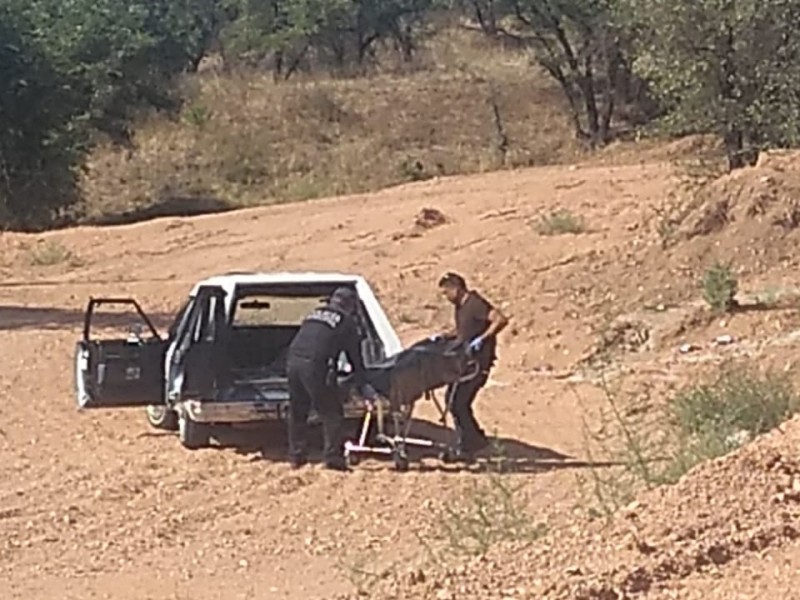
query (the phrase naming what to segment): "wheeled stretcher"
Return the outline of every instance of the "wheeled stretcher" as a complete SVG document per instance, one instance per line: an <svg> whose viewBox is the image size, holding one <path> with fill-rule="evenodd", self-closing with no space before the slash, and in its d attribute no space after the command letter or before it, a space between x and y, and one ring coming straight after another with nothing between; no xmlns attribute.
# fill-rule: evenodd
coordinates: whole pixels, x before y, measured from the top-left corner
<svg viewBox="0 0 800 600"><path fill-rule="evenodd" d="M409 437L414 407L417 401L424 397L433 401L439 413L441 424L447 429L447 417L456 386L479 375L479 366L472 358L463 344L451 341L435 341L425 340L415 344L382 364L369 369L367 375L369 382L377 392L377 397L363 400L366 404L366 410L357 441L345 441L344 452L349 465L354 466L359 462L360 454L392 455L396 471L405 471L409 468L408 446L424 447L436 450L440 459L447 460L451 454L451 445L439 443L426 439ZM444 386L449 386L443 405L436 397L435 390Z"/></svg>

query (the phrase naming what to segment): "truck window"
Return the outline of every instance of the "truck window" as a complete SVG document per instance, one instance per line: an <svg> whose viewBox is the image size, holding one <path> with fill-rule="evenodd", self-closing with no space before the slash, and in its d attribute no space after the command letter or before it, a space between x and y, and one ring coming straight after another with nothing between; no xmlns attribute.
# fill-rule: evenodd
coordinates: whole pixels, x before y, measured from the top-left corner
<svg viewBox="0 0 800 600"><path fill-rule="evenodd" d="M299 326L307 315L325 302L326 298L317 296L246 295L237 299L232 318L232 328L251 327L276 327Z"/></svg>

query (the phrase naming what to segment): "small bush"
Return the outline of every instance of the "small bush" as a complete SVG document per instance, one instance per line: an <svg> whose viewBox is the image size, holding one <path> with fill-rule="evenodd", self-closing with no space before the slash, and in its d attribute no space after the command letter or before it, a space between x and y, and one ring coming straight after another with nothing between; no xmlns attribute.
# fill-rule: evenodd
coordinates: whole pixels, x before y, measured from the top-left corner
<svg viewBox="0 0 800 600"><path fill-rule="evenodd" d="M370 556L360 556L348 561L342 560L337 561L336 565L340 572L345 575L357 592L358 596L368 596L378 582L392 575L396 575L398 571L396 563L383 568L376 569L374 563L374 557Z"/></svg>
<svg viewBox="0 0 800 600"><path fill-rule="evenodd" d="M498 473L493 473L488 476L488 481L477 484L462 498L455 503L446 505L441 520L441 529L451 551L468 554L483 554L496 543L506 541L534 540L546 534L546 525L536 522L527 514L518 497L519 489L508 485Z"/></svg>
<svg viewBox="0 0 800 600"><path fill-rule="evenodd" d="M183 114L183 120L189 125L198 128L202 128L211 120L213 113L210 109L200 104L193 104L186 108Z"/></svg>
<svg viewBox="0 0 800 600"><path fill-rule="evenodd" d="M49 240L38 244L29 250L29 263L33 266L38 266L42 267L59 265L80 266L81 262L79 258L69 249L61 243L57 241Z"/></svg>
<svg viewBox="0 0 800 600"><path fill-rule="evenodd" d="M414 182L430 180L434 175L428 171L420 160L408 158L401 162L399 168L400 176L403 181L409 181Z"/></svg>
<svg viewBox="0 0 800 600"><path fill-rule="evenodd" d="M583 219L574 215L569 211L565 209L560 209L540 218L536 228L537 233L548 236L568 234L576 234L583 233L586 228Z"/></svg>
<svg viewBox="0 0 800 600"><path fill-rule="evenodd" d="M800 399L787 375L771 373L761 374L745 364L726 367L710 382L690 385L678 392L663 411L642 410L650 401L649 395L644 397L645 405L623 407L609 389L605 390L610 409L602 419L602 434L588 434L587 454L592 463L597 446L615 467L610 468L593 467L582 482L588 485L592 498L591 513L609 516L632 500L638 489L673 483L695 466L705 461L725 455L750 440L773 429L800 411Z"/></svg>
<svg viewBox="0 0 800 600"><path fill-rule="evenodd" d="M723 370L712 383L691 386L680 392L670 404L669 410L671 423L676 435L675 452L672 462L664 477L666 481L674 480L698 463L721 456L733 450L746 441L773 429L789 418L800 409L800 401L790 380L786 376L772 373L761 375L747 368L730 367Z"/></svg>
<svg viewBox="0 0 800 600"><path fill-rule="evenodd" d="M716 313L727 313L738 305L735 297L738 291L738 280L733 272L730 264L718 262L706 270L702 278L701 283L705 300Z"/></svg>

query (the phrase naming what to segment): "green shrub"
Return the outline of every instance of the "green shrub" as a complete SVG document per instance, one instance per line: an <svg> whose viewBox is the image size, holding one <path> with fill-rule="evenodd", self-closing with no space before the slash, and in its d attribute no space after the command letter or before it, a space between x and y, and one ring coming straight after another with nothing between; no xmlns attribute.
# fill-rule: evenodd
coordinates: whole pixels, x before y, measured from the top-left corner
<svg viewBox="0 0 800 600"><path fill-rule="evenodd" d="M574 215L569 211L565 209L561 209L552 212L548 215L541 217L536 227L537 234L549 236L568 234L579 234L584 232L586 228L583 219Z"/></svg>
<svg viewBox="0 0 800 600"><path fill-rule="evenodd" d="M777 427L800 410L800 399L788 375L769 372L762 374L749 365L731 365L724 368L709 382L691 384L679 391L663 410L649 410L652 398L646 394L641 405L630 403L624 407L609 388L604 388L610 410L602 416L602 434L587 434L587 453L590 463L595 463L598 446L603 458L609 460L613 467L592 466L587 477L579 478L587 487L592 497L590 513L609 517L634 498L639 489L674 483L696 465L729 453L748 441Z"/></svg>
<svg viewBox="0 0 800 600"><path fill-rule="evenodd" d="M737 304L735 297L738 291L738 281L732 270L731 265L718 262L706 270L702 278L701 283L705 300L714 311L718 313L726 313L733 309Z"/></svg>

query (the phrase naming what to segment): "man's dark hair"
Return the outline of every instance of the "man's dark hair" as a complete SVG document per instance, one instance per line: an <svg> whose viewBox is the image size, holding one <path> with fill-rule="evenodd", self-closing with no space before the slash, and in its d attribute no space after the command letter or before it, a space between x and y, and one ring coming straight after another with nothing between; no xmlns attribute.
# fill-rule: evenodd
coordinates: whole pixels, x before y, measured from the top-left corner
<svg viewBox="0 0 800 600"><path fill-rule="evenodd" d="M456 273L452 272L448 272L441 277L438 284L440 288L449 287L454 287L465 291L467 287L465 279L460 275Z"/></svg>

